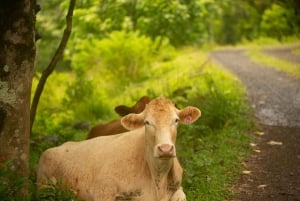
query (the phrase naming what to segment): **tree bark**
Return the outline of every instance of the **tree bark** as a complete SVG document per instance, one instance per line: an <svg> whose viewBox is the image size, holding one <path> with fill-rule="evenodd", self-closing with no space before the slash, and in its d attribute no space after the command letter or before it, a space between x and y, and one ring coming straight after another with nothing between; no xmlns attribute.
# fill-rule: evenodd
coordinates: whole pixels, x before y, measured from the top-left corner
<svg viewBox="0 0 300 201"><path fill-rule="evenodd" d="M0 165L10 161L10 169L14 171L21 176L27 177L29 173L29 149L30 127L30 101L31 85L36 52L35 43L35 32L36 0L1 0L0 3Z"/></svg>

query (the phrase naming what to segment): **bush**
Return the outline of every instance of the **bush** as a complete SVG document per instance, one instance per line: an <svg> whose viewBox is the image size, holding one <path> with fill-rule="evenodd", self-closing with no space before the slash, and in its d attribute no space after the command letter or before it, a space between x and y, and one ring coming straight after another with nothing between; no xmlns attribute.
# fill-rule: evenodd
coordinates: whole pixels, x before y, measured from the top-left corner
<svg viewBox="0 0 300 201"><path fill-rule="evenodd" d="M265 10L264 15L263 13L262 20L260 26L263 35L276 38L281 41L284 36L294 35L293 34L297 33L298 26L296 24L298 16L296 16L292 10L289 10L277 4L273 4L269 9Z"/></svg>
<svg viewBox="0 0 300 201"><path fill-rule="evenodd" d="M96 45L100 53L100 57L105 65L107 71L111 73L115 77L115 81L121 81L124 83L136 82L142 80L148 76L147 70L150 66L152 56L153 58L152 42L150 38L141 35L137 32L114 31L107 38L97 42Z"/></svg>
<svg viewBox="0 0 300 201"><path fill-rule="evenodd" d="M11 163L9 162L5 164L0 164L0 200L3 201L22 200L30 200L28 199L24 199L24 196L21 190L27 187L29 183L28 179L24 177L22 177L15 172L10 169Z"/></svg>
<svg viewBox="0 0 300 201"><path fill-rule="evenodd" d="M60 180L58 181L49 181L49 182L48 186L43 187L37 191L36 196L36 200L45 201L55 201L59 200L64 201L79 201L76 196L76 192L73 191L64 187L63 188L62 181Z"/></svg>
<svg viewBox="0 0 300 201"><path fill-rule="evenodd" d="M3 201L61 201L65 201L78 200L75 195L73 191L66 189L62 186L61 181L59 181L54 186L54 182L50 182L49 186L42 188L39 190L36 189L36 185L35 180L36 180L35 175L30 178L30 180L25 177L21 177L14 171L10 169L10 162L7 163L0 166L0 200ZM24 189L29 189L29 191L26 195Z"/></svg>

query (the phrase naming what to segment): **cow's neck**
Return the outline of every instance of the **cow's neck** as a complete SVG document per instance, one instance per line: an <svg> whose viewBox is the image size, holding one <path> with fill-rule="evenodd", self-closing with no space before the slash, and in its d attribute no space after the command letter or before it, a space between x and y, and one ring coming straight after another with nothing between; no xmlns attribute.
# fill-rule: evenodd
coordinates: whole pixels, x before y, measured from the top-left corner
<svg viewBox="0 0 300 201"><path fill-rule="evenodd" d="M169 159L161 159L155 158L151 155L154 153L147 153L146 156L147 163L150 171L152 184L154 187L157 199L157 200L161 200L166 193L165 192L167 191L168 187L168 175L172 167L173 163L173 158Z"/></svg>

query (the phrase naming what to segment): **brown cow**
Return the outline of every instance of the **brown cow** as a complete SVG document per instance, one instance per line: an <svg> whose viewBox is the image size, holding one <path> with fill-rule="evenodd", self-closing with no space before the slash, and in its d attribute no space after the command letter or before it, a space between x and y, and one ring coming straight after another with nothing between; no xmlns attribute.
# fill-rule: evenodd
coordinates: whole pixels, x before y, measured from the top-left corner
<svg viewBox="0 0 300 201"><path fill-rule="evenodd" d="M37 175L38 185L48 184L49 179L55 181L60 177L64 185L70 187L76 192L78 197L87 201L112 201L121 200L144 201L185 201L186 197L181 186L182 174L182 169L177 159L175 145L178 123L190 124L197 120L200 116L200 110L194 107L189 106L181 110L177 109L172 102L162 97L158 97L150 102L142 113L127 115L121 119L122 125L131 131L118 135L106 136L78 142L68 142L60 146L46 150L42 155L39 162Z"/></svg>
<svg viewBox="0 0 300 201"><path fill-rule="evenodd" d="M113 120L105 124L100 124L93 127L91 129L89 132L87 139L89 139L100 136L104 136L117 134L122 133L128 131L128 130L124 128L121 124L120 119L116 120ZM149 103L151 99L147 96L143 96L138 100L134 106L130 107L124 105L116 106L115 110L120 116L124 116L131 113L141 113L144 109L147 103Z"/></svg>
<svg viewBox="0 0 300 201"><path fill-rule="evenodd" d="M137 113L135 114L141 113L144 109L146 105L147 104L151 101L150 97L146 96L143 96L138 100L134 106L130 107L123 105L122 105L115 107L115 112L119 114L120 116L124 116L131 113Z"/></svg>

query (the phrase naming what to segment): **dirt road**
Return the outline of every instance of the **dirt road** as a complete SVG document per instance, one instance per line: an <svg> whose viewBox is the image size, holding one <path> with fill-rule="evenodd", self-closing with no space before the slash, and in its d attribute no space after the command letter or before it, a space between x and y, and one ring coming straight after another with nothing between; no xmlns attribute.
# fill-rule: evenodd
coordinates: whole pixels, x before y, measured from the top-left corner
<svg viewBox="0 0 300 201"><path fill-rule="evenodd" d="M248 93L251 105L254 110L254 114L257 119L259 126L259 131L255 135L255 140L251 145L253 148L252 156L244 161L243 166L246 171L242 174L238 183L233 189L237 193L233 201L300 201L300 80L288 76L284 73L276 71L253 62L246 56L244 50L240 49L238 50L224 50L211 53L211 58L229 70L239 78L245 85ZM284 58L287 60L290 49L286 47L286 51L282 50L278 51L274 50L268 50L268 53L274 55L284 51ZM297 60L292 61L297 63Z"/></svg>

